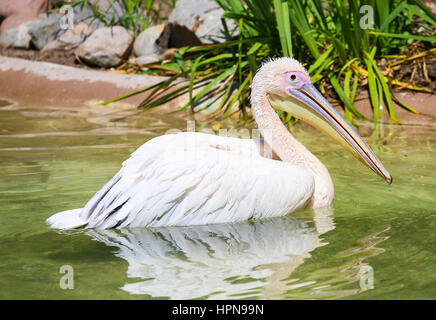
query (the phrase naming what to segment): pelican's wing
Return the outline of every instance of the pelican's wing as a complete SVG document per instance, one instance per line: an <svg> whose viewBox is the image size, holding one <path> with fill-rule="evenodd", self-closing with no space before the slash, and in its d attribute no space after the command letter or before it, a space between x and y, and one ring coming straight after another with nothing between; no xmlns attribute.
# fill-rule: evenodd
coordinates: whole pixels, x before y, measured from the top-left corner
<svg viewBox="0 0 436 320"><path fill-rule="evenodd" d="M250 219L284 215L304 205L312 195L314 188L313 176L305 170L290 164L261 157L257 147L253 140L222 137L198 133L181 133L155 138L144 144L125 161L122 168L87 204L81 212L81 218L86 221L89 228L108 228L117 227L189 225L240 221Z"/></svg>

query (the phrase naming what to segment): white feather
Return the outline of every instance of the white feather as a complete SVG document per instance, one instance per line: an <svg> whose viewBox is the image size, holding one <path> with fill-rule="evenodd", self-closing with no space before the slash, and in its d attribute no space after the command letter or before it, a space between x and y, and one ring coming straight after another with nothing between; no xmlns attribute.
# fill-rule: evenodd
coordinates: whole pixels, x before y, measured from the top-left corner
<svg viewBox="0 0 436 320"><path fill-rule="evenodd" d="M48 217L47 221L51 226L52 227L58 229L68 229L80 227L86 224L86 222L80 218L80 213L83 209L73 209L71 210L63 211L53 215L49 218Z"/></svg>
<svg viewBox="0 0 436 320"><path fill-rule="evenodd" d="M314 179L312 174L305 170L289 163L265 158L260 154L257 144L252 140L218 136L190 132L160 136L149 141L136 150L123 164L120 170L80 211L80 218L76 215L70 225L77 225L79 221L88 228L113 228L151 226L175 226L233 222L256 218L262 218L285 215L305 205L312 195L314 188ZM47 220L53 227L66 225L67 215L54 215Z"/></svg>

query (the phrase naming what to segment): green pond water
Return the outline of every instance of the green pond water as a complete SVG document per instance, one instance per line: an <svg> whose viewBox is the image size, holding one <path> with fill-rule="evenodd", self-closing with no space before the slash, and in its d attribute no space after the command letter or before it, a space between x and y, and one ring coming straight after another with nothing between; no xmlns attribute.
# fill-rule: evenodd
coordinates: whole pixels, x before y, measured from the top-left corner
<svg viewBox="0 0 436 320"><path fill-rule="evenodd" d="M51 215L64 210L83 207L89 198L118 171L122 162L139 146L153 137L163 134L170 128L186 128L185 121L155 112L129 115L127 111L105 108L35 108L14 106L1 102L0 110L0 299L280 299L436 299L436 127L384 126L373 132L369 124L358 129L393 176L393 185L388 185L379 177L321 134L309 127L297 126L292 129L294 135L324 162L329 169L335 184L336 197L332 207L319 210L303 210L285 217L244 223L172 228L107 230L80 230L61 232L49 228L44 221ZM68 283L73 289L65 289L65 275L73 276ZM59 272L68 265L73 274Z"/></svg>

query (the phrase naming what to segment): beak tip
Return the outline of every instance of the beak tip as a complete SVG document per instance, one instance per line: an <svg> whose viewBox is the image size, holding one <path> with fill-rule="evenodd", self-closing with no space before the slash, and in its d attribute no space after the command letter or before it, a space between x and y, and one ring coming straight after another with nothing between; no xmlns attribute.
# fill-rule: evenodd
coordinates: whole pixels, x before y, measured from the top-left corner
<svg viewBox="0 0 436 320"><path fill-rule="evenodd" d="M392 176L389 175L389 176L385 178L386 181L389 185L392 184L393 179Z"/></svg>

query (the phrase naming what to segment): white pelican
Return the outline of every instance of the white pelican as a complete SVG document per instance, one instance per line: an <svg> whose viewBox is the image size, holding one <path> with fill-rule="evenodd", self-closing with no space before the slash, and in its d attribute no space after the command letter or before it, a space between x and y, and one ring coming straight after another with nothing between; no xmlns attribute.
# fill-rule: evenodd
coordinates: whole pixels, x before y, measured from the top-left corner
<svg viewBox="0 0 436 320"><path fill-rule="evenodd" d="M254 118L266 142L280 159L276 160L264 157L254 140L232 138L192 132L165 135L150 140L133 153L123 164L119 172L99 191L89 201L84 208L65 211L52 216L46 221L54 228L65 229L78 227L104 229L113 228L154 226L181 226L231 222L284 215L303 207L317 208L330 205L334 197L334 187L327 168L299 142L295 139L281 122L275 110L283 110L313 125L331 137L388 182L392 182L391 176L370 148L356 132L314 87L306 70L297 60L289 58L279 58L265 62L255 75L251 88L251 105Z"/></svg>

